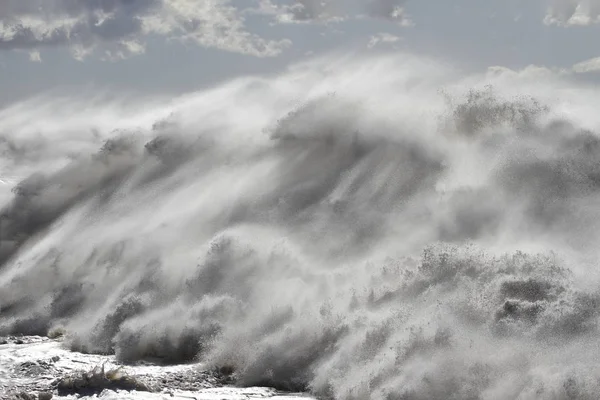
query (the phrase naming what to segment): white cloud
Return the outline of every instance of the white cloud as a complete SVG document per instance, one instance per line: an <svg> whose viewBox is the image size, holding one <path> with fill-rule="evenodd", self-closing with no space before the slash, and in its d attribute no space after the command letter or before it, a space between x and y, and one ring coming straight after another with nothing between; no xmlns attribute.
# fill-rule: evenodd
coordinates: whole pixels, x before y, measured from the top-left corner
<svg viewBox="0 0 600 400"><path fill-rule="evenodd" d="M486 77L490 79L504 77L512 79L525 79L530 80L543 79L553 79L559 77L564 77L569 75L573 72L569 69L551 68L538 65L529 65L521 69L513 69L503 66L494 66L487 68Z"/></svg>
<svg viewBox="0 0 600 400"><path fill-rule="evenodd" d="M516 70L502 66L495 66L487 68L487 73L489 77L507 76L532 79L538 79L556 77L572 77L577 74L597 73L600 72L600 57L594 58L577 63L570 67L562 68L541 66L537 65L530 65L522 69Z"/></svg>
<svg viewBox="0 0 600 400"><path fill-rule="evenodd" d="M495 66L488 68L487 73L491 76L509 75L514 76L531 78L533 79L538 78L575 76L573 74L579 74L596 73L600 72L600 56L574 64L573 66L564 68L550 67L531 65L519 70L515 70L501 66Z"/></svg>
<svg viewBox="0 0 600 400"><path fill-rule="evenodd" d="M40 52L36 50L29 52L29 57L30 61L35 62L42 62Z"/></svg>
<svg viewBox="0 0 600 400"><path fill-rule="evenodd" d="M36 55L40 48L61 46L69 48L75 58L82 60L94 52L104 59L117 60L144 53L146 37L153 35L189 42L205 47L260 57L277 56L292 44L289 39L272 40L250 32L245 23L245 18L248 14L257 13L270 18L277 23L328 23L365 17L383 19L396 22L402 26L409 26L413 24L403 7L408 0L254 0L241 2L237 0L0 0L0 50L22 50Z"/></svg>
<svg viewBox="0 0 600 400"><path fill-rule="evenodd" d="M583 73L600 72L600 57L596 57L596 58L591 59L575 64L572 68L573 72L578 73Z"/></svg>
<svg viewBox="0 0 600 400"><path fill-rule="evenodd" d="M367 11L369 16L377 18L382 18L397 21L400 25L408 27L414 25L410 17L406 12L404 6L408 0L368 0L366 6Z"/></svg>
<svg viewBox="0 0 600 400"><path fill-rule="evenodd" d="M259 0L259 5L257 9L253 9L253 11L263 14L272 16L278 23L318 23L339 22L347 18L342 7L343 3L339 0L294 0L290 3L289 1L282 3L281 0Z"/></svg>
<svg viewBox="0 0 600 400"><path fill-rule="evenodd" d="M332 1L310 0L298 0L295 4L285 7L286 12L282 16L285 20L286 18L292 21L311 21L320 20L325 21L334 20L340 18L335 6Z"/></svg>
<svg viewBox="0 0 600 400"><path fill-rule="evenodd" d="M268 40L247 31L241 10L231 5L231 0L115 0L108 1L80 0L1 0L0 5L0 49L34 49L50 46L68 46L79 60L100 48L108 59L117 59L144 52L144 38L148 35L161 35L193 42L202 46L261 57L277 55L292 43L288 40Z"/></svg>
<svg viewBox="0 0 600 400"><path fill-rule="evenodd" d="M584 26L600 22L600 0L551 0L544 22L548 25L571 26Z"/></svg>
<svg viewBox="0 0 600 400"><path fill-rule="evenodd" d="M343 21L348 19L365 17L390 20L397 22L402 26L408 27L414 25L404 8L405 3L409 0L292 0L259 0L258 12L273 16L278 23L326 23Z"/></svg>
<svg viewBox="0 0 600 400"><path fill-rule="evenodd" d="M379 33L376 35L371 36L369 42L367 46L369 48L373 48L378 45L382 43L389 44L393 44L398 42L402 39L400 37L387 33Z"/></svg>

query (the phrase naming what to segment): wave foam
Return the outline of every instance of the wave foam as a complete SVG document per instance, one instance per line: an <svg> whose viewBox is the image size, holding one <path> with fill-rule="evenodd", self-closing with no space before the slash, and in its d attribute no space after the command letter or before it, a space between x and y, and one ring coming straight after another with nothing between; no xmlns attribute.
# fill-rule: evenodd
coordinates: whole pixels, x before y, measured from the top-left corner
<svg viewBox="0 0 600 400"><path fill-rule="evenodd" d="M101 119L52 113L52 104L36 111L27 102L0 112L1 147L7 172L27 177L1 198L5 200L0 217L0 334L44 334L64 327L72 350L113 354L128 362L151 357L169 363L197 360L211 366L235 369L239 385L266 385L341 399L414 399L593 398L599 390L596 338L600 295L594 270L598 257L595 240L599 218L598 138L588 104L598 100L596 93L554 78L533 81L516 73L462 78L428 61L405 55L332 64L314 61L271 79L245 78L162 106L156 102L123 110L111 103L79 107L84 116L103 115ZM564 95L564 103L553 100L549 93Z"/></svg>

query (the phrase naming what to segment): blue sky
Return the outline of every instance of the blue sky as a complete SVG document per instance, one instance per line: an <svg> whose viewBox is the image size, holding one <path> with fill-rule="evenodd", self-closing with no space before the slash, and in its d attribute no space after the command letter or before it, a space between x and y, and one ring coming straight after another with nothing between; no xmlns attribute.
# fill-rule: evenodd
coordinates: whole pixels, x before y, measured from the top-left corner
<svg viewBox="0 0 600 400"><path fill-rule="evenodd" d="M325 52L406 51L440 57L467 69L477 69L498 65L520 69L530 64L563 69L600 55L598 15L600 11L600 0L328 0L1 0L0 5L0 103L7 103L49 90L80 90L84 86L147 93L179 93L196 89L242 74L269 73L282 70L288 64ZM596 71L596 64L592 61L586 70Z"/></svg>

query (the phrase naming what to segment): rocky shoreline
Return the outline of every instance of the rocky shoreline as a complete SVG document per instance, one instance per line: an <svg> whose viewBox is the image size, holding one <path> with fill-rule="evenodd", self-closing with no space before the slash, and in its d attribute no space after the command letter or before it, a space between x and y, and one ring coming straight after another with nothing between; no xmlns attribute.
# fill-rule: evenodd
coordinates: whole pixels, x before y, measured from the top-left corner
<svg viewBox="0 0 600 400"><path fill-rule="evenodd" d="M206 371L196 364L165 366L148 363L140 363L133 365L121 365L113 357L70 352L62 347L60 340L34 336L0 338L0 400L48 400L60 398L81 399L88 397L99 398L161 398L184 398L201 399L224 398L230 399L265 398L278 396L275 390L264 388L239 389L226 386L234 384L232 376L216 371Z"/></svg>

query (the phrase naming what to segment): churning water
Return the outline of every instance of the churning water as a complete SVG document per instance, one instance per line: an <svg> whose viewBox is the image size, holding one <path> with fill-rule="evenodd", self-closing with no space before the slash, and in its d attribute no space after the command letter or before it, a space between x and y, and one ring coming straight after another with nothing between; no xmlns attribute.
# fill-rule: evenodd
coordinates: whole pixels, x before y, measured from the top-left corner
<svg viewBox="0 0 600 400"><path fill-rule="evenodd" d="M468 77L439 62L407 55L312 60L277 76L244 78L175 100L41 97L0 111L1 182L0 189L0 334L44 334L61 328L67 332L66 344L74 351L116 354L123 362L156 357L168 363L197 361L209 366L234 368L240 385L270 385L336 399L593 399L600 393L599 290L600 186L600 91L549 71L531 68L518 72L497 68Z"/></svg>

